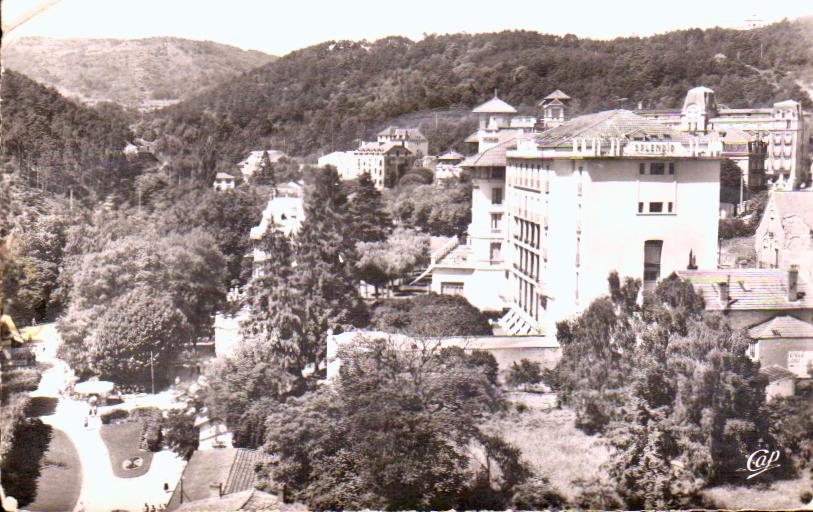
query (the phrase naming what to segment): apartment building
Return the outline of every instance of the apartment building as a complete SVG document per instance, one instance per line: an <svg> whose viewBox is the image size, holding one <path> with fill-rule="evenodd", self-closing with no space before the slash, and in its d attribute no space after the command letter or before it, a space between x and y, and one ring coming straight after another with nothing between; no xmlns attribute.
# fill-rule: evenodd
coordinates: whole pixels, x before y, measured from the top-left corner
<svg viewBox="0 0 813 512"><path fill-rule="evenodd" d="M377 142L381 145L392 143L406 147L414 157L419 157L426 156L429 154L428 147L428 139L416 128L401 128L390 126L377 134Z"/></svg>
<svg viewBox="0 0 813 512"><path fill-rule="evenodd" d="M607 292L607 275L616 270L620 275L641 278L645 288L653 288L659 278L691 265L709 268L716 267L720 164L722 144L719 138L678 132L657 122L621 109L577 117L538 135L518 139L516 149L507 151L505 214L506 251L510 311L501 322L510 334L555 334L555 323L582 311L591 301Z"/></svg>

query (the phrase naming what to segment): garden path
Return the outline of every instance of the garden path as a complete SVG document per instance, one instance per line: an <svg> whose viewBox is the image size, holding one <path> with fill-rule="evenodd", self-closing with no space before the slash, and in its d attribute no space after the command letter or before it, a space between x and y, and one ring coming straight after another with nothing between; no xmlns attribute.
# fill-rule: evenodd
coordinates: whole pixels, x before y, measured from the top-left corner
<svg viewBox="0 0 813 512"><path fill-rule="evenodd" d="M58 401L54 414L41 417L42 421L65 432L77 448L82 469L81 490L74 512L83 510L87 512L118 510L142 511L145 503L158 506L169 501L170 493L163 491L164 482L168 484L171 490L180 478L185 462L170 451L155 452L150 470L141 477L124 479L116 477L113 473L107 449L99 433L101 422L98 417L91 418L86 428L84 422L88 412L88 403L74 400L61 395L74 374L66 362L57 357L57 348L59 344L59 334L53 324L47 324L36 329L34 338L37 343L36 354L37 360L53 365L44 372L38 388L31 396L57 397ZM141 396L139 401L150 401Z"/></svg>

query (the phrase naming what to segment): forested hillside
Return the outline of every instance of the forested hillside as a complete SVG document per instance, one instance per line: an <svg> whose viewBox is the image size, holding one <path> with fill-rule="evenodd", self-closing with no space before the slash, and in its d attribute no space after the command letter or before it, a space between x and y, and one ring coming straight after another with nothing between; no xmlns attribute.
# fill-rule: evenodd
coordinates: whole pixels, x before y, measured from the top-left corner
<svg viewBox="0 0 813 512"><path fill-rule="evenodd" d="M129 116L121 107L111 104L102 104L92 108L64 98L59 93L15 72L6 70L2 78L2 150L0 160L6 172L17 171L21 184L66 196L72 193L78 199L85 197L103 198L114 193L126 200L134 178L143 167L143 162L128 160L122 152L132 135L128 127Z"/></svg>
<svg viewBox="0 0 813 512"><path fill-rule="evenodd" d="M234 76L270 61L273 57L258 51L249 51L218 43L165 37L126 40L120 39L59 39L39 37L26 37L3 45L2 53L3 65L56 88L65 95L88 102L111 101L130 107L151 107L167 105L189 97Z"/></svg>
<svg viewBox="0 0 813 512"><path fill-rule="evenodd" d="M492 34L428 36L418 43L396 36L373 42L330 41L291 53L189 100L160 111L141 128L146 137L160 139L159 148L173 158L177 172L212 174L216 167L234 164L249 150L270 145L299 156L354 146L357 139L369 137L392 119L409 113L460 108L468 109L491 96L496 88L504 100L527 109L557 87L572 96L576 113L609 108L635 108L640 102L647 108L679 107L688 89L701 84L716 89L718 101L731 107L761 106L780 99L798 98L810 106L810 99L795 81L813 66L813 19L791 21L785 21L750 31L727 29L685 30L644 38L627 38L599 41L513 30Z"/></svg>

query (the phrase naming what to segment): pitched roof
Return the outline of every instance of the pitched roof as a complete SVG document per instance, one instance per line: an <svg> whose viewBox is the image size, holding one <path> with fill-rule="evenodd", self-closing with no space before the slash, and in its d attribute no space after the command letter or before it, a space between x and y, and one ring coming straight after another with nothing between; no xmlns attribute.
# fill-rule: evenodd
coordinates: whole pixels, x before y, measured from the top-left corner
<svg viewBox="0 0 813 512"><path fill-rule="evenodd" d="M786 100L778 102L773 105L776 108L795 107L799 107L800 103L794 100Z"/></svg>
<svg viewBox="0 0 813 512"><path fill-rule="evenodd" d="M799 216L813 231L813 191L809 190L802 191L774 191L771 198L774 202L778 211L780 218L792 216Z"/></svg>
<svg viewBox="0 0 813 512"><path fill-rule="evenodd" d="M218 172L215 177L216 180L220 180L224 179L228 180L229 179L235 179L234 176L228 173L224 172Z"/></svg>
<svg viewBox="0 0 813 512"><path fill-rule="evenodd" d="M484 151L472 156L468 157L459 164L462 167L476 168L479 167L505 167L507 161L506 152L516 146L516 141L518 137L514 136Z"/></svg>
<svg viewBox="0 0 813 512"><path fill-rule="evenodd" d="M640 134L654 139L675 140L682 141L686 139L686 135L672 130L655 120L644 117L627 110L611 110L576 117L559 126L543 132L536 140L537 144L543 147L570 147L574 138L614 137L623 138Z"/></svg>
<svg viewBox="0 0 813 512"><path fill-rule="evenodd" d="M474 132L465 138L464 142L469 143L478 143L479 141L479 131Z"/></svg>
<svg viewBox="0 0 813 512"><path fill-rule="evenodd" d="M785 368L777 365L772 365L762 369L759 371L768 377L769 382L773 382L781 380L790 379L795 379L796 375Z"/></svg>
<svg viewBox="0 0 813 512"><path fill-rule="evenodd" d="M254 489L250 489L241 492L222 496L186 502L176 509L180 512L195 512L214 511L225 512L248 511L278 510L282 509L289 510L304 510L304 506L292 504L281 504L278 496Z"/></svg>
<svg viewBox="0 0 813 512"><path fill-rule="evenodd" d="M556 90L545 97L544 100L567 100L571 99L569 96L562 91L558 89Z"/></svg>
<svg viewBox="0 0 813 512"><path fill-rule="evenodd" d="M389 126L383 130L378 133L378 136L384 136L408 138L426 140L426 137L422 134L418 128L400 128L393 126Z"/></svg>
<svg viewBox="0 0 813 512"><path fill-rule="evenodd" d="M798 291L803 293L805 297L790 302L788 294L788 271L776 269L751 269L684 270L676 272L679 276L690 281L702 295L708 310L775 310L808 309L813 308L813 295L810 288L800 276L798 283ZM727 304L721 302L719 283L730 283Z"/></svg>
<svg viewBox="0 0 813 512"><path fill-rule="evenodd" d="M254 469L257 463L268 460L268 456L261 451L238 448L196 450L184 469L182 476L173 493L167 506L168 511L176 509L182 504L180 494L182 489L184 502L217 497L219 493L218 484L221 484L223 491L225 495L253 489L257 479Z"/></svg>
<svg viewBox="0 0 813 512"><path fill-rule="evenodd" d="M756 339L775 338L813 338L813 324L808 323L791 316L779 316L749 329L749 336Z"/></svg>
<svg viewBox="0 0 813 512"><path fill-rule="evenodd" d="M464 156L457 152L453 150L451 150L436 158L438 159L436 160L461 160L465 157Z"/></svg>
<svg viewBox="0 0 813 512"><path fill-rule="evenodd" d="M733 125L729 126L723 125L715 130L723 141L726 143L741 143L753 141L756 137L741 129Z"/></svg>
<svg viewBox="0 0 813 512"><path fill-rule="evenodd" d="M480 105L474 108L471 112L478 113L517 113L516 109L499 98L495 94L495 97Z"/></svg>

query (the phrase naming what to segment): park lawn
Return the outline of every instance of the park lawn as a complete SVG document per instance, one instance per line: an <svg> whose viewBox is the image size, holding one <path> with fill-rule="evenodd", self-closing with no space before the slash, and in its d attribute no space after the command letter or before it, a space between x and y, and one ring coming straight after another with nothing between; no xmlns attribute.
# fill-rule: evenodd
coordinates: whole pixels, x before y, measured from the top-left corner
<svg viewBox="0 0 813 512"><path fill-rule="evenodd" d="M756 484L735 486L727 485L714 487L704 490L703 494L712 500L717 507L724 509L736 510L747 509L764 510L799 509L803 504L800 499L801 494L807 491L813 492L813 479L808 472L799 477L794 479L776 481L767 486Z"/></svg>
<svg viewBox="0 0 813 512"><path fill-rule="evenodd" d="M492 434L499 434L507 441L521 450L523 459L530 465L537 474L546 478L562 495L571 500L580 494L581 488L575 483L580 480L588 482L609 482L605 472L601 467L610 457L610 451L599 436L590 436L577 429L574 424L575 414L569 408L547 410L529 409L523 412L512 412L505 415L492 417L483 427L486 432Z"/></svg>
<svg viewBox="0 0 813 512"><path fill-rule="evenodd" d="M122 478L134 478L146 474L150 467L152 461L153 453L149 451L143 451L139 448L143 423L139 421L130 421L114 424L102 425L100 432L102 438L107 448L115 476ZM130 470L125 470L122 465L125 460L136 456L142 458L144 462L141 467Z"/></svg>
<svg viewBox="0 0 813 512"><path fill-rule="evenodd" d="M53 429L50 443L42 461L42 467L40 475L37 481L37 492L35 500L25 507L26 510L48 512L56 512L73 510L81 490L81 468L77 450L66 434L61 430Z"/></svg>

